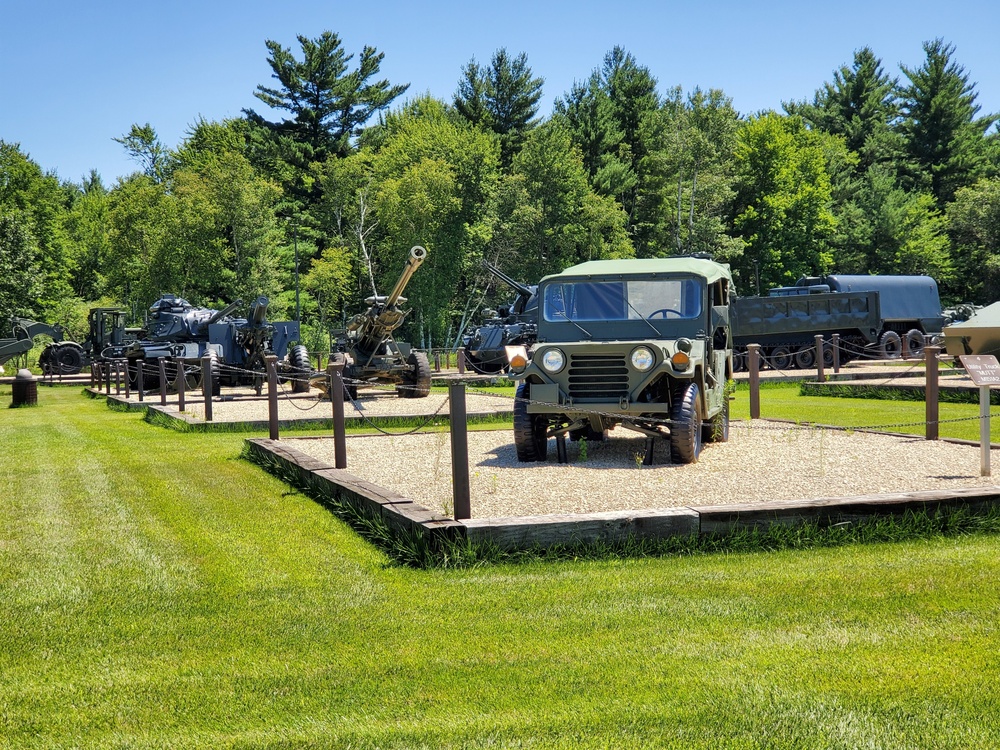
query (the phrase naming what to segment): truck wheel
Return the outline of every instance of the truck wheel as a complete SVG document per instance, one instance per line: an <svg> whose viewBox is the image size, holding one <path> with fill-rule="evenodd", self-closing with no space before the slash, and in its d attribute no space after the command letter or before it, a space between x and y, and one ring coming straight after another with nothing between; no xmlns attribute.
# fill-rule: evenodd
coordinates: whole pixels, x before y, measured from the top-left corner
<svg viewBox="0 0 1000 750"><path fill-rule="evenodd" d="M309 378L312 370L307 347L303 345L295 345L289 353L289 362L292 372L291 380L293 393L308 393L310 389L310 385Z"/></svg>
<svg viewBox="0 0 1000 750"><path fill-rule="evenodd" d="M691 464L697 461L702 448L702 411L699 386L695 383L690 383L677 393L671 411L671 431L670 442L671 458L673 463Z"/></svg>
<svg viewBox="0 0 1000 750"><path fill-rule="evenodd" d="M785 346L777 346L772 349L768 359L768 363L772 369L779 370L783 370L787 369L791 366L793 359L789 348Z"/></svg>
<svg viewBox="0 0 1000 750"><path fill-rule="evenodd" d="M924 348L926 344L926 340L923 332L918 329L910 329L905 335L906 340L909 353L912 358L918 358L922 356Z"/></svg>
<svg viewBox="0 0 1000 750"><path fill-rule="evenodd" d="M879 346L879 350L882 358L889 359L895 359L900 357L901 351L901 337L896 331L886 331L881 335Z"/></svg>
<svg viewBox="0 0 1000 750"><path fill-rule="evenodd" d="M421 398L429 396L431 383L431 369L427 355L423 352L411 351L407 361L411 368L410 372L404 376L402 384L396 387L397 396L404 398Z"/></svg>
<svg viewBox="0 0 1000 750"><path fill-rule="evenodd" d="M823 359L824 367L829 368L833 367L834 364L835 354L832 342L826 342L824 346L823 355ZM843 362L844 358L843 353L841 353L840 361Z"/></svg>
<svg viewBox="0 0 1000 750"><path fill-rule="evenodd" d="M804 370L814 368L816 361L816 352L814 347L810 346L806 346L799 349L794 355L794 359L796 367Z"/></svg>
<svg viewBox="0 0 1000 750"><path fill-rule="evenodd" d="M211 395L218 398L221 394L221 368L217 352L213 350L209 350L206 356L209 358L209 364L211 379Z"/></svg>
<svg viewBox="0 0 1000 750"><path fill-rule="evenodd" d="M517 457L520 462L536 462L545 461L547 454L547 435L548 419L543 415L533 415L528 413L527 406L530 395L530 385L525 382L518 387L513 409L514 439Z"/></svg>
<svg viewBox="0 0 1000 750"><path fill-rule="evenodd" d="M84 353L82 349L78 344L72 343L68 343L59 346L55 353L55 357L58 369L57 372L66 375L72 375L77 374L81 371L84 357Z"/></svg>
<svg viewBox="0 0 1000 750"><path fill-rule="evenodd" d="M722 410L711 419L703 425L702 434L702 440L709 443L716 442L727 442L729 437L730 409L730 405L729 398L726 396Z"/></svg>

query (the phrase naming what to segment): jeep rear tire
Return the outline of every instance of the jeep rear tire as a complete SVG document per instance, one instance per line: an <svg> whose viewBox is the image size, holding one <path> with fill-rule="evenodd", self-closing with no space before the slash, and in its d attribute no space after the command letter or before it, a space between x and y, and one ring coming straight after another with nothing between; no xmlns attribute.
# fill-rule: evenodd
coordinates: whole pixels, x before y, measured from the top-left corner
<svg viewBox="0 0 1000 750"><path fill-rule="evenodd" d="M690 383L677 391L671 410L671 432L670 441L671 459L673 463L688 464L696 462L701 451L702 443L702 410L699 386L695 383Z"/></svg>
<svg viewBox="0 0 1000 750"><path fill-rule="evenodd" d="M548 419L543 415L528 414L528 402L530 398L530 386L526 381L518 387L513 409L514 438L517 457L520 462L536 462L545 461L547 454L547 435Z"/></svg>

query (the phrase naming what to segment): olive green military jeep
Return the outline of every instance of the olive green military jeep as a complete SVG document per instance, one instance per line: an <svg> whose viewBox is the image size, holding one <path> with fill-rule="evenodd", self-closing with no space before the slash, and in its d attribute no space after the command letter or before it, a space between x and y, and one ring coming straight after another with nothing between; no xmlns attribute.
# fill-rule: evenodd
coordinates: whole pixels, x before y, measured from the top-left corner
<svg viewBox="0 0 1000 750"><path fill-rule="evenodd" d="M618 425L654 437L668 437L673 463L697 462L703 442L728 440L729 406L726 384L732 374L732 339L729 321L729 301L732 282L729 267L704 258L686 256L660 259L601 260L583 263L542 279L538 288L539 303L538 339L529 352L523 347L507 347L512 379L520 382L514 407L514 440L519 461L545 461L549 437L593 440L606 438L608 430Z"/></svg>

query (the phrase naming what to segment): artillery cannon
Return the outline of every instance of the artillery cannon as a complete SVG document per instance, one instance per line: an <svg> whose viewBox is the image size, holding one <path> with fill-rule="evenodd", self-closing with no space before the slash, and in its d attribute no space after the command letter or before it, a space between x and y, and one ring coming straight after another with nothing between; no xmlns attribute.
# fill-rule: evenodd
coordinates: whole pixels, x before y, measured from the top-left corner
<svg viewBox="0 0 1000 750"><path fill-rule="evenodd" d="M130 378L135 379L135 365L163 358L170 360L172 371L167 378L173 380L178 360L193 366L190 385L196 388L202 379L197 373L203 357L209 357L214 394L218 395L223 380L229 385L260 381L265 373L265 355L274 354L280 359L279 366L286 377L293 376L292 390L297 393L308 392L311 367L306 347L298 344L289 349L290 342L299 339L299 323L295 321L271 323L265 319L269 300L262 296L250 304L248 318L236 318L232 314L244 304L238 300L219 311L193 306L184 299L171 295L164 295L149 308L146 332L142 339L133 342L123 351L130 363ZM155 385L157 374L150 380L144 379L144 385ZM222 364L229 365L223 378Z"/></svg>
<svg viewBox="0 0 1000 750"><path fill-rule="evenodd" d="M531 346L537 338L538 302L535 294L537 287L521 284L492 264L484 260L482 266L518 294L514 301L495 310L484 310L484 322L463 339L467 362L474 370L484 373L495 373L503 371L507 366L505 347L513 345Z"/></svg>
<svg viewBox="0 0 1000 750"><path fill-rule="evenodd" d="M392 333L400 327L410 311L399 308L408 301L401 295L414 273L425 260L427 252L422 246L413 246L410 251L402 272L389 294L371 296L366 299L367 310L352 317L345 329L338 337L335 351L331 356L332 361L343 363L347 391L351 398L357 398L357 387L375 383L395 383L397 395L406 398L420 398L429 395L431 380L431 371L426 353L413 350L409 344L395 341Z"/></svg>

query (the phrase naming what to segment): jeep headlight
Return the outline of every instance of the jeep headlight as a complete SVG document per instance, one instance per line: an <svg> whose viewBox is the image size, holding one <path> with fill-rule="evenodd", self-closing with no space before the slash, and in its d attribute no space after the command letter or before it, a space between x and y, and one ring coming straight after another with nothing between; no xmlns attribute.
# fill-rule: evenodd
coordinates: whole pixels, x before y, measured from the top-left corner
<svg viewBox="0 0 1000 750"><path fill-rule="evenodd" d="M553 374L558 372L565 366L565 356L560 349L555 348L546 350L542 356L541 361L542 367L548 372Z"/></svg>
<svg viewBox="0 0 1000 750"><path fill-rule="evenodd" d="M631 363L634 368L640 372L646 372L655 364L655 358L651 350L643 345L633 350L631 354Z"/></svg>

